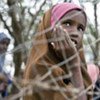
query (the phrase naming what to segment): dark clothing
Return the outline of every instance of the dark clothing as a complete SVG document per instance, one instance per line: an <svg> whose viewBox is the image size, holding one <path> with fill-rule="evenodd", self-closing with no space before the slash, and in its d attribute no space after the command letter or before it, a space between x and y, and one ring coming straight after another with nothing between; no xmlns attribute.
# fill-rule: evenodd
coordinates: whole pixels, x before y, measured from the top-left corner
<svg viewBox="0 0 100 100"><path fill-rule="evenodd" d="M100 100L100 79L98 79L95 85L94 92L94 100Z"/></svg>

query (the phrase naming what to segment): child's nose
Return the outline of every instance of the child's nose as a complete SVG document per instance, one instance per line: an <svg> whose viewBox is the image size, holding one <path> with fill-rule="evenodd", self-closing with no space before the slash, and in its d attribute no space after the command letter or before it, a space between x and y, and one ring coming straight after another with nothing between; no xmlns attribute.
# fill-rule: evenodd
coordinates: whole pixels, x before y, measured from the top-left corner
<svg viewBox="0 0 100 100"><path fill-rule="evenodd" d="M79 30L77 30L77 26L76 25L72 25L69 29L68 27L67 30L69 33L73 32L71 33L76 32Z"/></svg>
<svg viewBox="0 0 100 100"><path fill-rule="evenodd" d="M5 43L4 48L7 49L7 45Z"/></svg>
<svg viewBox="0 0 100 100"><path fill-rule="evenodd" d="M76 38L80 37L79 36L79 33L76 31L74 31L70 33L70 36Z"/></svg>
<svg viewBox="0 0 100 100"><path fill-rule="evenodd" d="M5 44L3 44L3 48L6 49L7 49L7 45Z"/></svg>
<svg viewBox="0 0 100 100"><path fill-rule="evenodd" d="M76 26L75 26L71 28L69 32L71 33L69 35L73 37L78 37L79 35L79 33Z"/></svg>

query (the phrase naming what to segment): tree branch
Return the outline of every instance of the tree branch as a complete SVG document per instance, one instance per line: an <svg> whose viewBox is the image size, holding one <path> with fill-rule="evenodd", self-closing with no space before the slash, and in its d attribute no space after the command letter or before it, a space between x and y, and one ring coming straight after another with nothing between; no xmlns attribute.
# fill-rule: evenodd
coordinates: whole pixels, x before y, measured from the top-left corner
<svg viewBox="0 0 100 100"><path fill-rule="evenodd" d="M8 25L7 25L5 20L3 18L1 14L0 13L0 18L2 22L3 22L5 27L11 35L13 37L14 37L13 33L10 29Z"/></svg>
<svg viewBox="0 0 100 100"><path fill-rule="evenodd" d="M29 33L29 32L31 28L34 23L35 20L37 16L41 10L43 6L46 2L46 0L44 0L44 1L41 5L39 9L36 13L32 18L32 21L31 22L27 33Z"/></svg>

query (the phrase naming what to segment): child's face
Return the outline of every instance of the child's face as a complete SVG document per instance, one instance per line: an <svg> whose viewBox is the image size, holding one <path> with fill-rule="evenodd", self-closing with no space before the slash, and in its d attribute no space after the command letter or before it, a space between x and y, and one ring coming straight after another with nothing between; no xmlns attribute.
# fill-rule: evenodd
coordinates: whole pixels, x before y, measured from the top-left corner
<svg viewBox="0 0 100 100"><path fill-rule="evenodd" d="M64 29L66 29L71 39L74 43L77 49L79 49L81 46L82 42L83 34L85 30L86 24L86 19L84 14L80 11L77 10L73 10L69 12L62 17L61 22L62 25Z"/></svg>
<svg viewBox="0 0 100 100"><path fill-rule="evenodd" d="M6 40L4 40L0 42L0 53L4 53L7 49L8 45L8 41Z"/></svg>

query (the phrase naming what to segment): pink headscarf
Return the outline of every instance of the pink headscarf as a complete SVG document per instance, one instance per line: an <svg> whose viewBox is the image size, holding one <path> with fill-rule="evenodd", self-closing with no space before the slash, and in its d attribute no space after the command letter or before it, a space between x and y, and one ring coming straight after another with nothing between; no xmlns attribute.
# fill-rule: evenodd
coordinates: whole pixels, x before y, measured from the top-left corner
<svg viewBox="0 0 100 100"><path fill-rule="evenodd" d="M92 80L92 81L94 85L97 80L99 75L99 69L96 65L91 63L92 64L88 64L87 67L88 72Z"/></svg>
<svg viewBox="0 0 100 100"><path fill-rule="evenodd" d="M51 17L51 26L52 26L59 20L67 13L72 10L78 9L81 10L83 9L81 8L75 4L73 3L60 3L62 4L58 4L53 7ZM85 17L86 15L84 11Z"/></svg>

